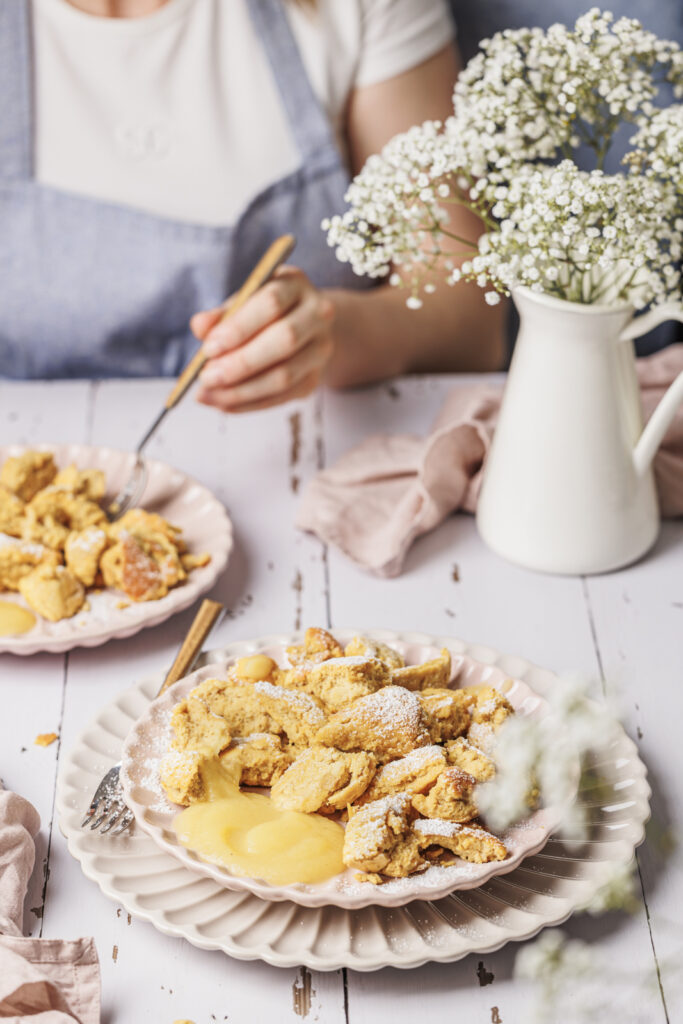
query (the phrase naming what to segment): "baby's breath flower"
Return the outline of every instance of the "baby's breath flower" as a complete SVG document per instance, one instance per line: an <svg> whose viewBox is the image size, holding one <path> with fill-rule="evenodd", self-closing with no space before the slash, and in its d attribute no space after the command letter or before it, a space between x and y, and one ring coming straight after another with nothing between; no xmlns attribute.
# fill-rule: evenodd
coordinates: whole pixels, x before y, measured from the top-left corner
<svg viewBox="0 0 683 1024"><path fill-rule="evenodd" d="M480 50L461 73L454 91L454 114L444 123L433 120L397 136L368 161L347 190L348 211L322 222L337 256L358 274L395 279L394 266L409 269L412 289L409 308L421 308L417 292L426 276L443 267L448 285L464 279L486 289L486 301L494 305L502 295L521 285L571 301L611 303L627 300L639 309L680 295L680 263L683 252L683 104L660 110L654 104L661 80L668 79L678 97L683 96L683 53L676 43L660 40L636 21L592 8L572 26L506 30L482 41ZM627 174L607 175L600 170L614 134L623 121L636 126ZM450 234L446 203L464 203L481 218L486 229L475 245ZM592 171L580 171L570 155L580 144L594 147L597 167ZM469 257L455 270L449 247Z"/></svg>

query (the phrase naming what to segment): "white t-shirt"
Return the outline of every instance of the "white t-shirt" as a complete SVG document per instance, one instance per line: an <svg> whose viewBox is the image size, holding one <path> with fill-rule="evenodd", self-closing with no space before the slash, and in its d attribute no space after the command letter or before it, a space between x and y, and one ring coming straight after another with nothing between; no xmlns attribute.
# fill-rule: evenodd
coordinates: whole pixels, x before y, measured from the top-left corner
<svg viewBox="0 0 683 1024"><path fill-rule="evenodd" d="M301 163L263 47L250 21L246 0L172 0L150 15L133 19L107 19L86 14L63 0L33 0L36 177L40 183L79 194L120 203L174 219L210 225L230 224L261 189L295 169ZM342 143L344 110L352 89L392 78L434 55L447 44L454 32L444 0L319 0L315 14L289 3L286 10L310 81Z"/></svg>

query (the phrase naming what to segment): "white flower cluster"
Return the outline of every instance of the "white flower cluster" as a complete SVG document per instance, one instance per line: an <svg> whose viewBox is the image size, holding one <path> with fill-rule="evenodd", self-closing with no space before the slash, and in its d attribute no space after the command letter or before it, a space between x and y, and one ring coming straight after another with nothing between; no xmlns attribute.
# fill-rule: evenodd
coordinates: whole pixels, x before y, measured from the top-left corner
<svg viewBox="0 0 683 1024"><path fill-rule="evenodd" d="M680 200L675 186L644 176L607 175L597 169L590 172L580 171L572 161L566 160L555 166L523 166L509 185L496 187L492 212L499 224L498 231L485 234L479 242L479 253L455 271L455 275L508 290L518 285L580 303L612 303L627 298L638 308L665 301L680 291L680 274L677 266L683 254L683 224L676 216Z"/></svg>
<svg viewBox="0 0 683 1024"><path fill-rule="evenodd" d="M657 111L630 140L634 151L628 155L626 160L635 172L640 171L657 180L670 182L677 190L680 204L683 208L683 105L677 104Z"/></svg>
<svg viewBox="0 0 683 1024"><path fill-rule="evenodd" d="M380 154L370 158L347 192L348 210L322 224L339 259L349 263L356 273L379 277L389 274L391 283L411 287L410 307L420 308L420 290L434 291L433 271L444 268L449 285L463 278L490 289L485 296L491 304L519 283L577 302L633 301L638 308L663 301L679 287L677 264L682 246L681 191L683 140L683 106L661 111L653 106L662 79L671 80L677 95L683 95L683 53L675 43L659 39L635 21L594 10L579 18L573 28L507 30L485 40L456 83L453 116L444 125L430 121L394 138ZM637 126L629 175L607 176L600 171L614 134L624 121ZM458 202L477 213L486 230L477 242L452 233L447 209ZM571 157L576 147L588 145L595 151L596 172L580 172Z"/></svg>
<svg viewBox="0 0 683 1024"><path fill-rule="evenodd" d="M362 171L351 184L346 195L350 208L341 216L337 215L323 222L323 229L328 231L328 243L336 248L337 259L350 263L356 273L373 277L384 276L394 267L421 265L423 270L433 268L441 255L442 225L446 217L442 204L451 196L452 189L446 180L457 168L464 155L455 138L444 132L441 122L429 121L393 138L378 155L371 156ZM471 249L473 240L462 240ZM469 178L464 184L468 189L472 183Z"/></svg>
<svg viewBox="0 0 683 1024"><path fill-rule="evenodd" d="M452 127L463 139L473 173L478 177L489 175L495 180L510 180L511 170L520 164L569 156L582 142L594 148L600 167L615 130L622 121L640 123L651 114L658 89L658 78L668 77L675 82L682 78L678 45L659 39L632 19L622 18L614 22L611 14L593 9L578 19L573 29L555 23L546 31L539 29L506 30L481 43L481 52L472 59L459 77L454 94L455 119Z"/></svg>

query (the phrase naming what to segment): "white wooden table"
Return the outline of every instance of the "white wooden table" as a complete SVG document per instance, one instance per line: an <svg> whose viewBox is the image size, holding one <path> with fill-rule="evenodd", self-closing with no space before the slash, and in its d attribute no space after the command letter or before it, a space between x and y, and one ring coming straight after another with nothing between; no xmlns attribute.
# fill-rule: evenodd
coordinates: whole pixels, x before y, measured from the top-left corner
<svg viewBox="0 0 683 1024"><path fill-rule="evenodd" d="M292 406L245 417L226 418L189 400L167 420L150 453L198 477L226 504L235 525L238 547L214 594L231 610L213 639L216 644L307 625L370 626L448 633L522 655L554 670L577 670L593 678L597 694L613 696L650 769L657 834L639 850L638 866L644 904L636 915L576 916L566 925L567 932L594 945L596 957L605 959L604 992L615 1011L613 1021L682 1022L683 873L680 856L656 838L681 831L683 815L683 571L683 524L665 523L657 548L641 564L609 576L581 579L537 576L502 562L481 545L471 517L456 516L413 547L404 574L394 581L369 578L340 556L292 527L299 489L314 472L372 431L425 432L453 378L404 380L351 394L326 394ZM7 786L32 800L42 817L37 864L26 905L26 932L53 938L94 934L102 963L104 1024L170 1023L184 1017L197 1023L308 1020L329 1024L407 1024L426 1019L471 1024L527 1024L533 995L529 986L513 980L514 944L494 954L402 972L312 974L232 960L162 935L109 902L71 859L54 819L55 780L60 757L101 706L135 679L169 664L192 610L159 627L102 648L26 658L0 656L0 769ZM0 436L4 442L84 442L130 448L167 391L167 382L108 382L0 383ZM629 1016L620 1016L623 993L618 971L646 971L652 982L628 997ZM34 745L36 734L58 731L61 741L45 749ZM565 1008L558 1007L552 1019L565 1022Z"/></svg>

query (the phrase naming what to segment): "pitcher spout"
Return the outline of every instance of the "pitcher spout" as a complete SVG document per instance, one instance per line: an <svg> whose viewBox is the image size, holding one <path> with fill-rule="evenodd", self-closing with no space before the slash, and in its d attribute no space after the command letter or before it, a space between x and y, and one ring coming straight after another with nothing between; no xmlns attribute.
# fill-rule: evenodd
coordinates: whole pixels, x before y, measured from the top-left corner
<svg viewBox="0 0 683 1024"><path fill-rule="evenodd" d="M683 373L682 371L672 383L667 391L660 401L638 440L633 451L633 463L637 475L642 476L648 469L668 429L679 406L683 401Z"/></svg>

